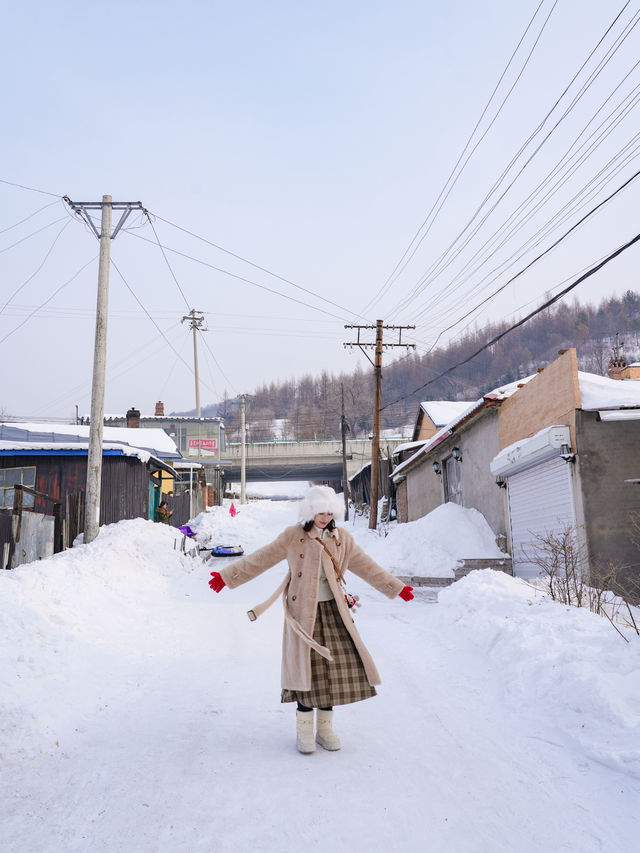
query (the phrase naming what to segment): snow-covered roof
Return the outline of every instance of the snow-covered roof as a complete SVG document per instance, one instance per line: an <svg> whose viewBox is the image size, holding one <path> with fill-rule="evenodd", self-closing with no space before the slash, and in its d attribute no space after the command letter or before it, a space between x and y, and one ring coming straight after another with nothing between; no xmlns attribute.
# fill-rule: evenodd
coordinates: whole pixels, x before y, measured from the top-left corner
<svg viewBox="0 0 640 853"><path fill-rule="evenodd" d="M78 425L20 422L0 423L0 439L16 442L25 442L32 446L36 443L41 444L46 443L53 444L59 449L76 446L83 443L88 443L90 426ZM173 439L162 429L136 429L113 427L103 427L103 448L109 442L115 445L122 445L141 450L161 459L181 459L182 457Z"/></svg>
<svg viewBox="0 0 640 853"><path fill-rule="evenodd" d="M464 412L473 401L456 401L434 400L420 402L421 409L429 416L434 425L441 427L447 424Z"/></svg>
<svg viewBox="0 0 640 853"><path fill-rule="evenodd" d="M395 476L411 466L419 457L427 453L454 432L458 425L485 407L488 403L501 401L511 396L523 385L527 383L538 374L534 374L496 388L486 394L478 400L469 404L433 436L425 442L422 442L422 446L411 456L398 465L392 472L391 476Z"/></svg>
<svg viewBox="0 0 640 853"><path fill-rule="evenodd" d="M163 415L146 415L140 414L140 421L160 421L183 422L222 422L222 418L218 416L200 416L202 417L192 416L167 414ZM119 420L117 421L127 420L126 414L104 414L104 421L110 421ZM90 419L90 415L85 415L86 420Z"/></svg>
<svg viewBox="0 0 640 853"><path fill-rule="evenodd" d="M606 377L579 371L578 376L581 400L581 408L586 411L594 411L604 409L613 409L633 407L640 407L640 379L630 379L616 380Z"/></svg>
<svg viewBox="0 0 640 853"><path fill-rule="evenodd" d="M422 440L406 442L406 443L396 446L393 452L394 456L398 454L407 450L415 449L422 446L430 440L428 439L422 439Z"/></svg>

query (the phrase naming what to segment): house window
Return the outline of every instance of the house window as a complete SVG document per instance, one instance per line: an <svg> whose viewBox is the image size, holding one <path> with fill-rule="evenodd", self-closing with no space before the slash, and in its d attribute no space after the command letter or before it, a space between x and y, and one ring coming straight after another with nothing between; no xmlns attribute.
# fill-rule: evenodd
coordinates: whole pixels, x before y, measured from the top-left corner
<svg viewBox="0 0 640 853"><path fill-rule="evenodd" d="M23 468L10 468L0 469L0 508L13 508L14 494L14 485L21 484L35 489L36 475L36 468L34 466ZM33 507L35 500L34 496L24 492L23 499L23 507Z"/></svg>

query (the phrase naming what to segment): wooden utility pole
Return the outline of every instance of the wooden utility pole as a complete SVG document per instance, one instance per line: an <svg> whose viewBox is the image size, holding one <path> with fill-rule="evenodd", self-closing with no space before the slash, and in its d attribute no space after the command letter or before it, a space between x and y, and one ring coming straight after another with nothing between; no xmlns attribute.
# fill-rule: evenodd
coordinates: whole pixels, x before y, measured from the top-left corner
<svg viewBox="0 0 640 853"><path fill-rule="evenodd" d="M140 202L113 202L111 195L103 195L101 202L73 202L65 195L64 200L74 212L88 224L100 242L96 318L89 440L85 497L84 542L88 543L97 537L99 526L101 486L105 380L110 254L110 245L133 209L144 210ZM101 226L99 232L88 210L101 210ZM122 210L122 215L112 234L112 210Z"/></svg>
<svg viewBox="0 0 640 853"><path fill-rule="evenodd" d="M343 492L345 507L345 520L349 520L349 484L347 470L346 441L346 434L349 429L345 418L344 399L344 384L341 384L341 426L342 448L342 470Z"/></svg>
<svg viewBox="0 0 640 853"><path fill-rule="evenodd" d="M379 470L380 422L382 366L382 357L383 349L396 347L415 348L415 344L402 343L402 330L407 329L415 329L414 325L402 326L385 326L383 320L377 320L375 326L369 325L345 325L344 329L357 329L357 340L353 342L344 342L345 347L358 347L374 367L375 394L374 409L374 427L372 440L371 476L369 528L374 530L377 526L377 514ZM384 343L383 336L385 330L398 330L398 342L390 343ZM360 339L360 330L371 330L376 329L375 342L365 342ZM371 360L365 349L375 349L375 361Z"/></svg>

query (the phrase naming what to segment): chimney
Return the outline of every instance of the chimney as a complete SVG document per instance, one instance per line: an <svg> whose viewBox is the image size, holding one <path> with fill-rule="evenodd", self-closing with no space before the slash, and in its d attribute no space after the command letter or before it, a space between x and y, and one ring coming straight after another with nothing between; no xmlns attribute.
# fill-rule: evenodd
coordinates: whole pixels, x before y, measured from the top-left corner
<svg viewBox="0 0 640 853"><path fill-rule="evenodd" d="M609 362L607 370L607 374L609 378L619 380L624 379L627 366L627 362L626 359L622 353L622 348L624 347L624 343L620 341L619 333L616 333L615 345L612 348L613 354Z"/></svg>
<svg viewBox="0 0 640 853"><path fill-rule="evenodd" d="M162 401L158 401L155 405L155 416L160 417L164 417L165 414L164 409L164 404Z"/></svg>
<svg viewBox="0 0 640 853"><path fill-rule="evenodd" d="M627 363L624 357L615 358L613 356L610 360L607 370L608 377L612 379L621 380L626 378L627 368Z"/></svg>
<svg viewBox="0 0 640 853"><path fill-rule="evenodd" d="M127 428L140 428L140 411L132 407L132 408L126 412Z"/></svg>

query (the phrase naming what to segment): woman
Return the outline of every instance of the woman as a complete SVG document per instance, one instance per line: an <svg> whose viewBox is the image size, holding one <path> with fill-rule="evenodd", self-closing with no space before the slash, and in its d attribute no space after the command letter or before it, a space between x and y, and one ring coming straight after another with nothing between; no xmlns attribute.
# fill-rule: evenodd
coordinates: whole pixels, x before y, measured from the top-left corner
<svg viewBox="0 0 640 853"><path fill-rule="evenodd" d="M156 517L158 522L167 524L171 524L170 520L173 513L169 508L166 500L162 500L158 506L156 512Z"/></svg>
<svg viewBox="0 0 640 853"><path fill-rule="evenodd" d="M407 602L413 598L412 589L383 569L362 551L348 532L335 526L335 518L343 519L343 503L332 488L314 485L308 492L300 506L300 523L287 528L272 542L259 550L232 563L220 572L212 572L209 584L214 591L240 586L286 558L290 569L281 585L269 599L249 612L252 622L282 593L285 616L282 661L282 702L297 702L296 727L298 750L303 753L315 752L315 742L329 750L339 750L341 745L332 728L333 706L363 700L376 694L375 685L380 683L380 677L373 661L358 633L341 584L345 572L349 570L389 598L400 596ZM314 742L314 708L317 708L317 728Z"/></svg>

